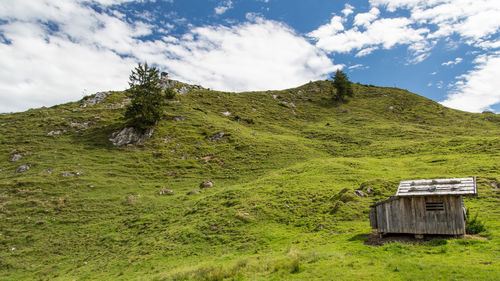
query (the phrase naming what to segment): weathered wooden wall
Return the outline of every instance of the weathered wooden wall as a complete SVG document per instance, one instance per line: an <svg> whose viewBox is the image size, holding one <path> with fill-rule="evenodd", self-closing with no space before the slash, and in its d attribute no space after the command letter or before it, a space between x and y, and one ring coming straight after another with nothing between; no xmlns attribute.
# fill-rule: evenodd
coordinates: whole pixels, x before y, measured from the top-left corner
<svg viewBox="0 0 500 281"><path fill-rule="evenodd" d="M453 195L446 195L444 196L418 196L400 197L387 201L375 206L375 211L376 221L375 223L379 233L397 233L430 234L465 235L465 224L462 206L462 200L461 196ZM430 211L426 210L426 202L443 202L444 206L444 210L434 210Z"/></svg>

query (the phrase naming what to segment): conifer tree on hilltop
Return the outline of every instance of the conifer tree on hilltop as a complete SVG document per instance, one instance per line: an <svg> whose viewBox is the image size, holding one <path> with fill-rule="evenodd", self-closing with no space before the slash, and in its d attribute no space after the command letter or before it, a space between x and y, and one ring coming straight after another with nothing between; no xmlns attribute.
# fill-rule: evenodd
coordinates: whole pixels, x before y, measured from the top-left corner
<svg viewBox="0 0 500 281"><path fill-rule="evenodd" d="M337 70L334 76L332 77L333 81L333 85L337 92L333 94L333 98L336 102L340 103L345 102L346 97L352 97L353 95L352 84L349 80L347 75L342 71L341 70Z"/></svg>
<svg viewBox="0 0 500 281"><path fill-rule="evenodd" d="M156 124L161 118L163 114L163 109L166 103L164 95L163 95L160 83L159 70L155 67L149 67L147 63L143 64L139 63L137 67L133 70L129 77L129 84L130 88L126 91L126 95L131 99L131 104L126 108L125 117L131 125L140 131L145 131L155 126Z"/></svg>

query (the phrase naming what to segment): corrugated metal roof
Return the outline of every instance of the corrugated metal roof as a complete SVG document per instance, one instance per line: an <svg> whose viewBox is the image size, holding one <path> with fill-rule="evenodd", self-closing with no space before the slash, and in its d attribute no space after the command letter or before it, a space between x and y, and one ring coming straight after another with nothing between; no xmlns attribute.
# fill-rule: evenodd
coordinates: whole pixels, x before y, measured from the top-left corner
<svg viewBox="0 0 500 281"><path fill-rule="evenodd" d="M408 196L431 195L477 195L477 191L476 182L475 178L471 177L469 178L461 178L439 179L428 179L404 181L401 181L399 186L397 192L396 196Z"/></svg>

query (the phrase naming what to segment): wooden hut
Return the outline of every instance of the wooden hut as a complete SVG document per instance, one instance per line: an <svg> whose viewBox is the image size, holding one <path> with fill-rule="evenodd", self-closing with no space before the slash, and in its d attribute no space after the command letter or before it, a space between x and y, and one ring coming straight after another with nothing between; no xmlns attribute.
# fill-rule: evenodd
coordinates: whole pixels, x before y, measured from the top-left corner
<svg viewBox="0 0 500 281"><path fill-rule="evenodd" d="M421 238L426 234L433 234L461 236L465 235L465 207L462 198L463 195L477 195L476 178L453 178L451 179L417 180L400 182L396 195L384 201L378 202L372 205L370 211L370 223L372 228L377 230L380 236L389 233L400 233L415 234L416 238Z"/></svg>

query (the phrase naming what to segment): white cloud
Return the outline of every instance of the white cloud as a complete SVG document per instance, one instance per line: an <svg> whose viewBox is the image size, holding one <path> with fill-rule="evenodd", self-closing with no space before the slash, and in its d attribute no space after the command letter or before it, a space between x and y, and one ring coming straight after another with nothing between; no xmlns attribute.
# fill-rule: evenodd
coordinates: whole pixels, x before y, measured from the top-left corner
<svg viewBox="0 0 500 281"><path fill-rule="evenodd" d="M499 88L495 79L487 80L482 77L493 77L492 73L498 73L493 67L496 61L497 51L500 47L499 33L500 29L500 1L496 0L369 0L370 8L368 12L355 14L351 23L348 18L334 16L330 22L309 33L308 36L316 40L316 46L330 53L344 53L355 52L356 57L366 56L378 49L389 49L399 45L406 45L410 55L407 59L408 64L420 63L431 55L432 49L441 41L447 42L446 46L449 51L458 49L459 45L465 44L475 48L481 48L484 54L476 62L478 66L473 70L461 77L464 81L460 80L454 82L455 90L450 93L444 104L461 109L469 108L474 111L479 111L497 102L497 94L484 94L487 90L492 93ZM452 66L462 62L462 57L441 64L444 66ZM477 95L481 95L481 101L472 102L473 91L477 91ZM381 13L381 10L393 12L399 9L402 13L398 13L399 17L393 17L397 14ZM467 55L478 55L478 50L468 50ZM439 88L443 88L444 82L440 81L433 84ZM407 17L400 16L407 13ZM482 83L480 88L478 81ZM462 102L470 99L470 102Z"/></svg>
<svg viewBox="0 0 500 281"><path fill-rule="evenodd" d="M358 52L355 56L356 57L361 57L371 54L373 51L378 49L378 47L370 47L363 49Z"/></svg>
<svg viewBox="0 0 500 281"><path fill-rule="evenodd" d="M459 57L458 56L455 60L447 61L448 62L444 62L440 65L446 66L455 65L460 63L460 61L461 63L463 59Z"/></svg>
<svg viewBox="0 0 500 281"><path fill-rule="evenodd" d="M385 7L389 11L394 11L397 9L406 9L410 10L411 16L415 23L424 24L433 24L439 28L429 37L439 38L450 35L454 33L464 37L471 38L475 40L486 37L497 32L500 27L500 22L498 19L500 16L500 1L494 0L370 0L370 4L375 7Z"/></svg>
<svg viewBox="0 0 500 281"><path fill-rule="evenodd" d="M335 15L329 24L324 25L307 35L317 40L316 45L320 48L328 52L335 52L344 53L356 50L367 48L381 47L385 49L389 49L396 45L403 44L409 44L421 41L425 39L424 35L428 33L428 29L423 28L415 29L411 27L411 21L406 18L383 18L367 24L365 31L360 31L355 27L351 29L343 31L342 19ZM364 56L364 53L359 54Z"/></svg>
<svg viewBox="0 0 500 281"><path fill-rule="evenodd" d="M370 68L368 67L370 66L366 66L362 64L354 64L356 65L349 66L348 69L352 71L353 70L359 69L361 70Z"/></svg>
<svg viewBox="0 0 500 281"><path fill-rule="evenodd" d="M18 0L10 3L0 2L0 17L7 23L0 25L0 32L4 39L0 39L0 56L2 60L0 71L0 112L19 111L34 107L48 106L81 98L83 93L126 89L129 72L137 62L148 61L171 73L174 78L221 90L242 90L281 89L299 85L310 80L323 79L331 72L341 67L333 64L326 54L288 27L273 21L268 21L256 16L249 22L232 27L208 26L195 28L180 38L164 36L154 41L142 41L140 37L151 33L154 27L142 22L131 24L121 19L120 15L100 13L87 6L75 1L60 1L42 0L38 1ZM112 1L103 3L118 3Z"/></svg>
<svg viewBox="0 0 500 281"><path fill-rule="evenodd" d="M104 14L100 14L75 2L31 1L12 1L7 8L5 2L0 4L0 17L8 22L0 26L0 32L8 42L0 42L0 55L3 65L0 71L0 112L6 112L24 110L32 107L47 106L80 98L84 90L91 92L113 89L124 89L127 85L126 76L135 61L129 58L122 58L117 53L130 53L130 48L118 50L120 46L133 44L135 35L147 33L147 28L141 25L134 26L120 22L115 18ZM117 50L109 49L110 45L115 45ZM53 25L52 29L47 26L48 21ZM103 39L102 43L97 41Z"/></svg>
<svg viewBox="0 0 500 281"><path fill-rule="evenodd" d="M375 8L373 8L367 13L360 13L355 16L354 21L354 25L361 26L367 26L377 18L380 14L380 13L379 9Z"/></svg>
<svg viewBox="0 0 500 281"><path fill-rule="evenodd" d="M446 106L467 111L476 112L481 112L485 110L491 110L491 106L500 103L500 80L497 78L500 77L500 53L496 53L491 55L481 55L476 58L475 63L477 64L475 68L467 73L459 77L459 81L455 83L456 89L448 95L446 100L440 103Z"/></svg>
<svg viewBox="0 0 500 281"><path fill-rule="evenodd" d="M220 15L224 13L229 9L233 8L233 4L231 0L225 0L218 6L214 9L216 14Z"/></svg>
<svg viewBox="0 0 500 281"><path fill-rule="evenodd" d="M323 52L312 45L305 39L297 35L289 28L277 22L257 18L255 22L250 22L237 26L232 27L216 26L195 28L176 45L170 45L166 47L167 52L165 59L161 63L170 68L170 72L183 80L195 83L200 83L207 87L224 90L236 91L274 89L281 89L307 82L307 81L326 78L329 73L341 67L340 65L333 65L331 61Z"/></svg>
<svg viewBox="0 0 500 281"><path fill-rule="evenodd" d="M317 29L309 33L308 36L311 37L318 39L318 40L322 38L328 38L336 35L339 31L343 31L344 30L343 21L342 17L338 16L333 16L330 21L330 23L321 26Z"/></svg>
<svg viewBox="0 0 500 281"><path fill-rule="evenodd" d="M354 11L354 7L348 3L346 3L343 10L341 11L344 16L347 16L353 13Z"/></svg>

